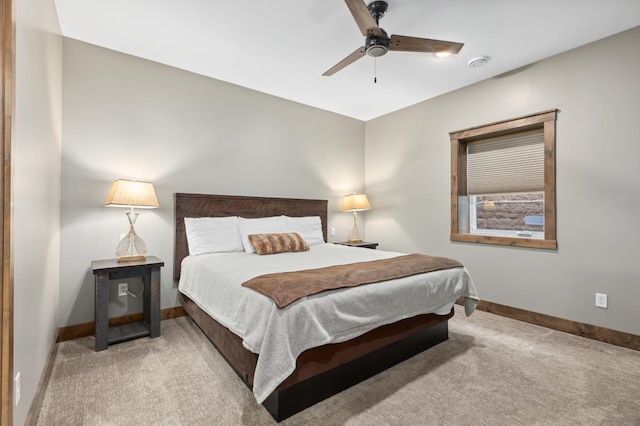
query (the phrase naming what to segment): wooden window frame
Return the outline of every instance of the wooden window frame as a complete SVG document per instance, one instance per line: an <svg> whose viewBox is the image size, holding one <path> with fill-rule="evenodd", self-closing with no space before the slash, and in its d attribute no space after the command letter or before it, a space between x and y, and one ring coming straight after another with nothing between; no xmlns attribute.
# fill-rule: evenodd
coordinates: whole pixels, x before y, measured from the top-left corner
<svg viewBox="0 0 640 426"><path fill-rule="evenodd" d="M555 149L557 108L521 117L457 131L450 133L451 149L451 229L450 240L454 241L546 249L557 249L556 230L556 160ZM467 188L466 169L462 170L466 165L467 143L497 136L517 133L538 128L543 129L544 141L544 239L521 238L501 236L489 236L466 233L459 233L458 214L458 197L467 195Z"/></svg>

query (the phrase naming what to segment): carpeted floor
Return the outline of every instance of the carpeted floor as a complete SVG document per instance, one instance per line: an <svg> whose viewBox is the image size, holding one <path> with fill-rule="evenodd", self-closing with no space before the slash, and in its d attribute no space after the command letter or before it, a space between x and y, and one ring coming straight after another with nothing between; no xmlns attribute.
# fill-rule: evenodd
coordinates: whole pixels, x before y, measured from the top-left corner
<svg viewBox="0 0 640 426"><path fill-rule="evenodd" d="M478 311L468 319L456 305L456 315L450 322L450 339L372 378L283 421L282 425L640 425L640 353ZM95 353L93 337L59 343L56 360L38 419L38 425L269 425L275 423L265 409L256 403L251 393L188 317L162 321L162 336L155 339L145 338L110 346L108 350Z"/></svg>

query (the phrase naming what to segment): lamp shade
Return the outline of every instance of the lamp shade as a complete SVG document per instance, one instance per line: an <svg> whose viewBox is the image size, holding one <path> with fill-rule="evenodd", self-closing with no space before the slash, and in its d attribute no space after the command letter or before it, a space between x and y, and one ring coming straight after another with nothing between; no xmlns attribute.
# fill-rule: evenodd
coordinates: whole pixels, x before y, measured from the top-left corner
<svg viewBox="0 0 640 426"><path fill-rule="evenodd" d="M117 179L112 185L104 204L105 206L126 207L151 208L155 208L159 207L157 199L152 183L133 180Z"/></svg>
<svg viewBox="0 0 640 426"><path fill-rule="evenodd" d="M365 194L352 194L344 196L341 209L342 211L353 212L367 210L371 208L370 204Z"/></svg>

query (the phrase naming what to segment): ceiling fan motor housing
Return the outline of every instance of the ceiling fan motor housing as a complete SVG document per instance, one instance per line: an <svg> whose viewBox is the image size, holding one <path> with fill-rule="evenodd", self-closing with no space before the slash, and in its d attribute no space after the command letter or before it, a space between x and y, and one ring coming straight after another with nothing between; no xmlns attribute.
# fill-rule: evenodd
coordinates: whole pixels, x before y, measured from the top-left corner
<svg viewBox="0 0 640 426"><path fill-rule="evenodd" d="M389 39L386 32L380 27L381 36L371 35L366 38L365 47L366 54L372 57L378 57L382 56L387 53L389 45Z"/></svg>

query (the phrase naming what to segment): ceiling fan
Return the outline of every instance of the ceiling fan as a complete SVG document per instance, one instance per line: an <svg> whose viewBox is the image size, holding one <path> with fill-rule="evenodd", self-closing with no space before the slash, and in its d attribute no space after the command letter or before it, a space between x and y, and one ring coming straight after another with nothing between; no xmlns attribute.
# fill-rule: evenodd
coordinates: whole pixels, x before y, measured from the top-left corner
<svg viewBox="0 0 640 426"><path fill-rule="evenodd" d="M322 76L330 76L366 55L378 57L385 55L388 50L397 51L432 53L441 56L445 56L458 53L463 46L463 43L396 35L389 37L385 31L379 27L379 19L384 16L388 8L388 2L380 0L374 0L367 6L363 0L345 0L348 7L362 33L366 38L365 45L359 48L327 71Z"/></svg>

